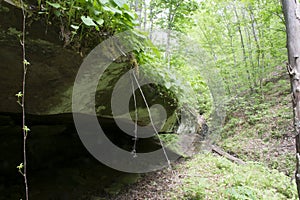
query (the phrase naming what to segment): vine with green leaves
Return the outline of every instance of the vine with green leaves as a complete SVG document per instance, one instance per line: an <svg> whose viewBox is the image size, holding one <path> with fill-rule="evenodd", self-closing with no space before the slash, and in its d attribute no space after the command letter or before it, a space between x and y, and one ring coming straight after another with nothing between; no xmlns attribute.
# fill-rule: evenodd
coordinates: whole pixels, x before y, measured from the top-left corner
<svg viewBox="0 0 300 200"><path fill-rule="evenodd" d="M23 21L22 24L22 39L21 37L20 42L22 49L22 61L23 69L22 86L22 90L16 94L17 99L17 103L21 106L22 110L22 123L23 143L23 161L17 168L19 172L23 177L24 178L25 194L25 199L28 200L29 198L28 180L27 177L27 154L26 147L28 134L30 130L27 126L26 123L25 99L26 87L26 77L28 66L31 64L27 61L26 56L26 47L25 43L26 35L26 12L23 1L21 0L20 1L22 12Z"/></svg>

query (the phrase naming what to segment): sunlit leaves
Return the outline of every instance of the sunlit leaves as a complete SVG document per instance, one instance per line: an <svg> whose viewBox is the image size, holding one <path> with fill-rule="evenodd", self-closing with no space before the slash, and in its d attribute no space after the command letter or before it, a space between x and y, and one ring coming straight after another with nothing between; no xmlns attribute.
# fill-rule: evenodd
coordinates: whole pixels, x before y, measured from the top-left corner
<svg viewBox="0 0 300 200"><path fill-rule="evenodd" d="M202 2L196 18L197 24L191 32L194 37L209 56L204 59L206 64L220 69L222 77L228 87L228 92L233 91L241 91L254 87L259 88L262 81L273 70L276 65L280 65L284 59L285 54L284 50L285 42L284 24L282 22L282 13L277 11L281 9L280 2L268 0L264 1L244 0L230 1L209 0Z"/></svg>
<svg viewBox="0 0 300 200"><path fill-rule="evenodd" d="M165 85L166 88L169 89L171 88L172 84L171 82L166 82Z"/></svg>
<svg viewBox="0 0 300 200"><path fill-rule="evenodd" d="M183 31L193 25L193 21L192 16L194 12L195 11L196 11L198 7L198 3L195 1L189 1L185 0L181 1L175 0L152 0L150 3L150 7L153 7L152 14L148 17L156 19L155 20L155 25L160 27L161 28L166 28L178 31Z"/></svg>
<svg viewBox="0 0 300 200"><path fill-rule="evenodd" d="M92 19L88 16L81 16L81 19L84 24L88 26L97 26Z"/></svg>
<svg viewBox="0 0 300 200"><path fill-rule="evenodd" d="M24 167L23 163L19 163L21 164L17 166L17 168L18 170L22 170Z"/></svg>
<svg viewBox="0 0 300 200"><path fill-rule="evenodd" d="M122 14L122 11L120 9L112 7L104 6L103 8L104 10L112 13L115 14L115 13Z"/></svg>
<svg viewBox="0 0 300 200"><path fill-rule="evenodd" d="M49 15L54 16L54 20L51 16L47 18L53 20L59 22L63 23L59 26L64 26L66 31L67 30L71 29L72 36L70 40L75 40L81 42L85 38L97 38L102 36L100 35L111 35L111 34L127 30L132 29L136 26L136 15L130 10L129 6L125 0L77 0L79 1L68 0L64 1L60 0L49 0L45 2L46 6L40 14L45 14ZM102 32L100 34L96 32ZM68 45L70 42L68 40Z"/></svg>
<svg viewBox="0 0 300 200"><path fill-rule="evenodd" d="M117 6L121 8L122 6L123 8L123 6L126 2L126 0L113 0L113 1Z"/></svg>
<svg viewBox="0 0 300 200"><path fill-rule="evenodd" d="M46 1L47 4L57 9L62 7L61 6L59 3L52 3L48 1Z"/></svg>
<svg viewBox="0 0 300 200"><path fill-rule="evenodd" d="M79 26L73 25L71 25L71 29L72 28L76 30L80 29L79 28Z"/></svg>
<svg viewBox="0 0 300 200"><path fill-rule="evenodd" d="M24 132L27 134L30 130L26 125L23 127Z"/></svg>
<svg viewBox="0 0 300 200"><path fill-rule="evenodd" d="M103 19L99 19L97 21L96 19L96 23L100 26L103 25L104 21Z"/></svg>
<svg viewBox="0 0 300 200"><path fill-rule="evenodd" d="M31 64L25 59L24 58L23 63L26 67L27 66Z"/></svg>
<svg viewBox="0 0 300 200"><path fill-rule="evenodd" d="M22 170L23 170L24 166L24 165L25 164L21 163L16 167L18 170L18 172L24 176L24 174Z"/></svg>
<svg viewBox="0 0 300 200"><path fill-rule="evenodd" d="M105 4L109 2L109 0L99 0L100 3L104 5Z"/></svg>
<svg viewBox="0 0 300 200"><path fill-rule="evenodd" d="M133 19L137 17L134 13L126 10L125 9L124 13L131 17Z"/></svg>
<svg viewBox="0 0 300 200"><path fill-rule="evenodd" d="M17 97L17 103L21 106L22 106L22 102L23 94L20 90L17 94L14 95Z"/></svg>
<svg viewBox="0 0 300 200"><path fill-rule="evenodd" d="M22 92L20 90L15 96L18 98L22 98L23 96Z"/></svg>

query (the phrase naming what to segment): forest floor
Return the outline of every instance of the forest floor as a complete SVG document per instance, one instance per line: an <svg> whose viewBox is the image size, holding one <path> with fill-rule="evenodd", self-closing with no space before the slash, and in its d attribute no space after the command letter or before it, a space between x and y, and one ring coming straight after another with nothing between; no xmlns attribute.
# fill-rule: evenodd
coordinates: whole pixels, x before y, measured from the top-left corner
<svg viewBox="0 0 300 200"><path fill-rule="evenodd" d="M293 178L295 166L295 148L293 131L289 81L287 75L282 74L281 78L275 78L268 81L264 84L263 89L259 94L255 93L245 95L241 98L235 99L234 103L229 103L226 121L220 137L214 144L233 156L245 162L245 164L241 164L235 163L225 157L221 156L210 151L204 151L199 153L191 158L183 158L173 165L172 171L167 169L142 175L137 182L128 186L116 196L109 197L116 200L131 199L139 200L152 199L160 200L163 199L187 199L191 200L210 199L297 199L296 184Z"/></svg>

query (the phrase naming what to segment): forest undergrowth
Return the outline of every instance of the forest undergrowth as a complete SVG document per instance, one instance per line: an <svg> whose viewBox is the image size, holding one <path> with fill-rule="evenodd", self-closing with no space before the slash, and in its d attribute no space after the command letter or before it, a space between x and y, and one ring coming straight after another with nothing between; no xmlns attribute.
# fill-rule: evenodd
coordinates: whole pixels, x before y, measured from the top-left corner
<svg viewBox="0 0 300 200"><path fill-rule="evenodd" d="M169 170L164 170L143 175L137 183L132 184L116 195L112 195L110 199L124 199L128 198L135 199L185 199L189 200L212 199L234 199L238 200L247 199L297 199L297 195L296 186L294 178L295 164L295 148L292 122L291 101L288 75L283 70L264 82L263 89L258 92L247 93L229 103L225 123L220 137L214 143L228 153L245 162L245 164L236 164L226 158L207 150L199 153L191 158L183 158L173 165L173 171Z"/></svg>

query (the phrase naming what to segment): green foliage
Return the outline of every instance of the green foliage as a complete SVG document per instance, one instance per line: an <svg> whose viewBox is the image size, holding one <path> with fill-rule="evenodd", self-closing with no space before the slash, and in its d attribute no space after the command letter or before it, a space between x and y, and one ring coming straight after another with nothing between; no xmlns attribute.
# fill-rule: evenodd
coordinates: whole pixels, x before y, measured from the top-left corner
<svg viewBox="0 0 300 200"><path fill-rule="evenodd" d="M250 162L245 165L237 165L224 158L207 153L208 154L200 154L182 166L179 170L183 170L186 172L182 187L182 193L179 188L175 188L172 194L173 199L184 199L188 200L205 199L234 199L239 200L248 199L297 199L296 183L291 183L289 178L283 174L275 170L271 170L259 164Z"/></svg>
<svg viewBox="0 0 300 200"><path fill-rule="evenodd" d="M24 176L23 170L24 168L24 164L22 163L20 163L17 167L19 173L23 176Z"/></svg>
<svg viewBox="0 0 300 200"><path fill-rule="evenodd" d="M185 64L177 64L181 62L173 62L172 58L170 69L166 67L167 61L157 57L149 56L142 59L146 60L145 65L141 65L145 73L148 76L154 79L156 82L163 83L161 90L168 93L175 101L175 102L180 108L185 107L190 107L205 113L210 113L211 109L212 101L209 89L206 83L203 78L199 72L195 67L188 65L188 61L183 59L180 61Z"/></svg>
<svg viewBox="0 0 300 200"><path fill-rule="evenodd" d="M120 32L133 29L137 24L136 17L138 16L132 12L126 2L121 0L69 0L65 1L57 0L49 1L39 1L39 12L40 16L47 16L48 25L57 24L61 27L62 37L67 45L75 41L86 47L92 47L104 39L104 38Z"/></svg>
<svg viewBox="0 0 300 200"><path fill-rule="evenodd" d="M23 62L25 66L27 66L31 64L25 59L24 58Z"/></svg>
<svg viewBox="0 0 300 200"><path fill-rule="evenodd" d="M18 167L17 165L17 168L20 172L24 167L23 163L22 162Z"/></svg>
<svg viewBox="0 0 300 200"><path fill-rule="evenodd" d="M85 48L89 49L110 36L124 31L131 30L126 39L134 48L135 57L146 75L163 84L159 89L162 95L167 95L174 98L174 102L169 103L185 107L191 107L209 114L213 103L205 75L200 73L200 69L220 69L220 77L208 77L225 83L227 93L235 102L230 105L226 125L223 130L221 145L226 151L236 154L240 159L260 161L273 169L278 169L291 175L295 159L291 154L283 153L276 157L267 156L271 153L270 147L278 145L277 141L283 138L288 131L286 125L291 118L290 111L282 106L288 104L285 98L281 103L276 99L283 94L289 94L286 81L275 83L268 81L285 59L285 29L280 4L276 1L267 0L263 1L246 0L228 1L212 0L204 1L150 0L151 11L149 15L151 28L166 28L180 32L193 38L201 48L198 53L199 63L189 63L191 58L184 53L189 50L189 44L184 44L184 36L168 34L168 40L176 39L176 43L180 48L172 47L171 42L161 46L155 47L145 34L134 28L139 25L138 16L132 9L125 0L38 0L37 5L36 19L45 18L48 26L55 25L60 28L61 36L66 46L70 45L79 49ZM295 187L286 176L276 170L271 170L257 163L251 163L241 166L232 163L227 160L207 154L199 154L186 165L189 169L184 180L182 197L174 193L174 199L203 199L208 196L213 199L296 199L296 191ZM178 147L173 145L178 141L177 135L161 135L162 141L176 152ZM19 37L23 34L13 28L9 28L8 34ZM20 105L24 93L18 92L16 96ZM268 97L278 91L277 87L283 88L281 93ZM27 66L30 64L24 57L22 65ZM25 138L30 129L24 125ZM22 174L23 163L16 167ZM0 6L0 12L7 12L6 8ZM249 90L251 94L244 92Z"/></svg>
<svg viewBox="0 0 300 200"><path fill-rule="evenodd" d="M23 95L21 91L20 91L16 94L15 95L18 99L23 97Z"/></svg>
<svg viewBox="0 0 300 200"><path fill-rule="evenodd" d="M146 75L152 78L157 82L163 84L162 90L169 93L169 95L175 99L177 104L180 108L187 107L197 110L208 115L211 111L212 103L212 97L206 79L204 78L198 65L194 65L191 61L191 55L189 55L185 52L189 47L184 43L188 40L185 35L177 32L176 38L173 39L179 43L176 47L170 46L172 53L169 59L163 56L166 48L165 44L158 44L156 48L154 47L150 49L145 49L141 55L144 55L141 61L141 67L144 71Z"/></svg>
<svg viewBox="0 0 300 200"><path fill-rule="evenodd" d="M24 130L26 134L31 130L25 125L23 128L23 130Z"/></svg>
<svg viewBox="0 0 300 200"><path fill-rule="evenodd" d="M64 41L64 45L74 49L83 54L108 37L121 32L130 30L132 32L127 35L128 39L125 39L135 48L133 52L138 62L142 67L148 77L154 77L164 85L160 87L162 94L167 92L175 99L175 103L179 103L181 106L188 105L204 112L209 112L211 105L211 97L206 83L193 66L187 66L187 60L180 51L174 52L170 61L162 59L162 53L165 49L156 48L147 37L147 35L134 28L139 25L138 15L132 11L130 6L125 0L69 0L65 1L57 0L38 0L35 10L28 10L32 20L39 20L44 17L48 26L53 26L60 27L60 38ZM193 13L197 8L198 3L191 1L171 1L151 1L152 11L153 26L160 27L166 23L170 24L171 29L183 32L185 27L190 27L193 23L191 18ZM196 91L197 97L190 96L190 85ZM163 15L167 7L171 18L165 19ZM165 67L170 64L172 71Z"/></svg>
<svg viewBox="0 0 300 200"><path fill-rule="evenodd" d="M192 18L194 13L198 7L198 3L195 1L179 1L151 0L150 2L136 1L132 1L131 5L132 9L136 10L140 16L140 21L144 20L146 24L145 29L150 28L150 31L158 29L167 29L176 31L178 33L167 33L166 39L168 44L159 44L155 47L150 42L137 56L139 64L147 76L155 79L155 81L163 84L160 88L162 94L166 92L175 99L175 103L181 107L190 107L196 110L203 112L209 113L211 109L211 96L207 84L197 68L197 66L192 66L189 59L186 55L186 52L189 47L184 42L183 38L186 32L194 23ZM180 48L172 46L173 41L178 42ZM141 12L144 12L147 16L141 16ZM145 3L148 10L145 11ZM153 35L150 32L150 39Z"/></svg>
<svg viewBox="0 0 300 200"><path fill-rule="evenodd" d="M254 193L251 189L251 188L241 186L237 186L237 187L230 188L225 191L228 196L233 200L252 200L257 199Z"/></svg>
<svg viewBox="0 0 300 200"><path fill-rule="evenodd" d="M253 1L249 0L227 1L223 1L210 0L200 2L200 8L195 18L197 24L190 33L199 43L208 55L202 61L211 67L216 67L220 69L222 77L226 85L227 93L231 96L236 96L246 90L256 91L262 91L264 80L272 76L272 72L276 71L278 65L281 65L286 58L285 39L285 27L281 10L281 4L277 1Z"/></svg>
<svg viewBox="0 0 300 200"><path fill-rule="evenodd" d="M180 153L180 148L178 144L178 137L179 139L178 135L174 134L161 134L163 135L159 135L160 140L161 140L164 145L164 146L173 151L181 155L182 153L181 151Z"/></svg>
<svg viewBox="0 0 300 200"><path fill-rule="evenodd" d="M151 2L150 0L150 5L153 9L151 14L150 17L156 26L166 29L180 31L185 31L193 25L194 25L192 17L194 12L198 9L198 4L196 1L184 0L180 1L176 0L152 0Z"/></svg>

